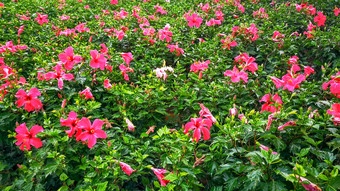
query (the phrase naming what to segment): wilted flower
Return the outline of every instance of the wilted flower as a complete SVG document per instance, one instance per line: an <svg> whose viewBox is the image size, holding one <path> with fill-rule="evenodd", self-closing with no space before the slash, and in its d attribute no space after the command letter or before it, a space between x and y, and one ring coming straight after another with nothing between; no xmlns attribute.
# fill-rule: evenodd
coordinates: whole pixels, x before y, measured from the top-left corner
<svg viewBox="0 0 340 191"><path fill-rule="evenodd" d="M133 131L134 133L135 127L131 121L129 119L125 118L125 122L127 123L129 131Z"/></svg>

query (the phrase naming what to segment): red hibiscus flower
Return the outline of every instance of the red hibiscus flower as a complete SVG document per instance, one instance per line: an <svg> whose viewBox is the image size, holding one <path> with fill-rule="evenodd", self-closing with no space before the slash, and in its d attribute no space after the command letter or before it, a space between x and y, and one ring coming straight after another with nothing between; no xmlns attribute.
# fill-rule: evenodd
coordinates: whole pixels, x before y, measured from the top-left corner
<svg viewBox="0 0 340 191"><path fill-rule="evenodd" d="M78 138L79 139L83 141L88 140L88 147L91 148L97 143L97 138L107 139L107 134L102 130L101 129L104 123L104 122L96 118L91 126L91 121L87 118L83 117L79 122L78 124L78 128L81 129L86 130L80 134Z"/></svg>
<svg viewBox="0 0 340 191"><path fill-rule="evenodd" d="M317 12L317 15L319 15L314 18L314 22L316 22L318 27L323 26L321 25L325 26L326 16L322 14L324 13L321 12Z"/></svg>
<svg viewBox="0 0 340 191"><path fill-rule="evenodd" d="M43 106L40 100L35 97L40 96L41 96L41 94L37 88L31 88L28 94L23 90L21 89L19 89L15 96L17 98L19 98L16 103L18 104L17 107L21 107L24 105L25 105L24 109L25 109L29 112L35 110L40 110L42 107Z"/></svg>
<svg viewBox="0 0 340 191"><path fill-rule="evenodd" d="M25 123L23 123L14 130L19 134L16 135L17 141L15 144L17 145L21 145L20 148L23 152L24 151L25 147L27 151L31 150L31 145L35 147L35 148L39 148L42 147L43 144L41 140L40 139L35 137L36 135L37 134L43 131L43 129L42 127L38 125L34 125L28 132L28 130Z"/></svg>

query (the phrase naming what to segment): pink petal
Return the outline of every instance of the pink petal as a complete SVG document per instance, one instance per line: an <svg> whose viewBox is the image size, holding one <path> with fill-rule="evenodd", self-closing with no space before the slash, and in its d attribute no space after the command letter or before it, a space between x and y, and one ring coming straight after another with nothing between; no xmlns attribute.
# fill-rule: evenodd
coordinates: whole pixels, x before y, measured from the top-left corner
<svg viewBox="0 0 340 191"><path fill-rule="evenodd" d="M36 125L35 125L30 129L30 133L33 137L34 136L39 133L44 131L42 126Z"/></svg>

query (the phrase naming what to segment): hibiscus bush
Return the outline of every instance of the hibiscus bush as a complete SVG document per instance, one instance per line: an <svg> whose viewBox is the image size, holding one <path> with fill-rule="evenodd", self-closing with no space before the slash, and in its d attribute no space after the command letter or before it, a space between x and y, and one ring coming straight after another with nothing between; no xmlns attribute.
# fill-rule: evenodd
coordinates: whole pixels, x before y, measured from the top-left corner
<svg viewBox="0 0 340 191"><path fill-rule="evenodd" d="M321 1L311 0L199 0L195 1L177 0L54 0L44 1L22 0L3 0L0 4L0 153L0 190L8 190L223 190L324 190L335 191L340 189L340 71L340 2L336 0Z"/></svg>

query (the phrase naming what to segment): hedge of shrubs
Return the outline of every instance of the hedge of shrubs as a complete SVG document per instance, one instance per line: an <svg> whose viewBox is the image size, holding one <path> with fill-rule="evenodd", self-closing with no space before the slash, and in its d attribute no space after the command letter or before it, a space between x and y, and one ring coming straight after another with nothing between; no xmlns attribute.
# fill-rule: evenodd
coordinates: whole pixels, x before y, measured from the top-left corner
<svg viewBox="0 0 340 191"><path fill-rule="evenodd" d="M72 0L52 0L48 1L30 0L4 0L0 5L0 165L0 190L225 190L339 190L340 108L340 5L338 0L319 1L249 0Z"/></svg>

